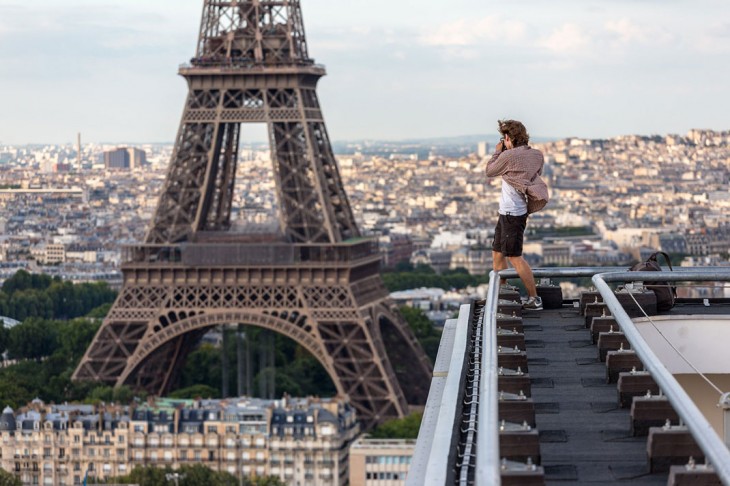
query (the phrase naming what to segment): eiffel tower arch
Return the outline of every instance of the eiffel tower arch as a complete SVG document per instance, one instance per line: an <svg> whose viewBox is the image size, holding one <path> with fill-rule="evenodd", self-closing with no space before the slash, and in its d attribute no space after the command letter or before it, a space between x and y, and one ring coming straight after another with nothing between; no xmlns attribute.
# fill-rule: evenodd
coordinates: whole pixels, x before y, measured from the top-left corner
<svg viewBox="0 0 730 486"><path fill-rule="evenodd" d="M316 93L316 84L326 71L308 56L299 0L205 0L196 56L179 69L189 88L168 173L144 243L123 248L123 288L73 376L76 380L95 380L117 385L127 384L161 395L172 387L182 363L204 333L216 326L243 324L269 329L293 339L316 357L332 378L338 392L348 396L367 426L408 413L408 405L425 404L432 366L410 329L389 300L379 275L380 260L376 242L360 235L340 177ZM268 131L278 205L279 231L268 235L231 232L231 214L241 128L243 123L265 123Z"/></svg>

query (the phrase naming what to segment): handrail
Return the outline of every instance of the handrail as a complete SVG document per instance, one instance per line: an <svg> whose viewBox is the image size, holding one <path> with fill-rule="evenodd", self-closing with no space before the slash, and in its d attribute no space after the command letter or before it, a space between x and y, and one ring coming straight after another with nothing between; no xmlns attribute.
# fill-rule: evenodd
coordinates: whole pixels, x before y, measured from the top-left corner
<svg viewBox="0 0 730 486"><path fill-rule="evenodd" d="M498 486L501 482L501 464L499 450L498 391L497 331L496 325L500 278L514 279L519 277L513 268L491 273L482 316L474 325L481 326L482 371L479 378L478 399L479 418L477 424L474 484L478 486ZM446 345L442 342L437 360L449 360L434 368L434 376L424 417L429 435L420 430L416 448L421 461L412 463L407 481L407 485L437 484L436 475L430 474L452 459L447 457L452 440L442 437L436 438L434 431L437 421L442 420L441 427L453 421L453 404L449 400L458 401L460 394L451 395L442 393L447 378L462 372L463 364L459 351L449 357L451 350L466 345L465 324L462 320L459 343L452 341L445 356L440 356ZM714 267L676 267L673 272L628 272L625 267L552 267L532 269L536 279L551 277L560 278L591 277L606 302L615 301L614 307L608 306L614 316L623 314L623 318L615 317L624 329L635 328L622 307L616 308L617 300L605 282L720 280L730 281L730 269ZM714 431L707 433L709 426L698 426L694 420L687 420L684 403L697 410L693 403L680 388L683 396L679 398L672 398L671 392L667 393L668 398L684 421L714 467L723 484L730 486L730 453ZM660 375L658 360L655 355L636 351L653 375ZM646 346L638 332L625 332L633 349L639 349L639 340ZM442 404L450 418L444 422L438 410ZM461 310L459 320L464 319L470 312ZM663 390L670 387L655 378ZM712 442L712 453L706 446L707 441ZM630 324L625 326L620 319L629 320ZM434 411L428 409L431 404L438 408ZM441 472L439 479L445 478ZM676 380L670 376L676 386ZM450 341L457 337L452 335Z"/></svg>
<svg viewBox="0 0 730 486"><path fill-rule="evenodd" d="M677 272L614 272L597 274L593 276L592 280L631 346L683 421L692 435L711 463L717 475L725 486L730 486L730 451L692 400L673 376L660 361L639 332L635 324L625 311L607 282L656 281L664 282L713 280L718 281L730 281L730 268L711 271L690 270Z"/></svg>
<svg viewBox="0 0 730 486"><path fill-rule="evenodd" d="M498 272L499 278L495 278L495 272L491 272L483 320L479 325L485 326L483 337L484 366L479 389L480 418L477 425L477 467L475 473L475 482L476 486L501 485L500 468L498 421L498 375L497 352L496 319L500 278L518 278L517 272L512 268ZM721 275L729 270L716 267L675 267L673 272L627 272L625 267L552 267L532 269L535 279L551 277L565 278L576 277L591 277L595 280L595 276L599 274L606 278L611 277L612 281L640 281L644 280L671 281L691 280L695 275L701 275L706 279L718 280ZM730 469L730 455L726 463Z"/></svg>
<svg viewBox="0 0 730 486"><path fill-rule="evenodd" d="M482 350L484 355L483 364L484 368L481 375L479 389L479 398L480 418L477 423L477 435L475 485L501 485L499 446L498 417L498 354L496 330L496 319L500 277L496 278L495 272L491 271L488 290L482 324L483 330L482 337L483 341Z"/></svg>
<svg viewBox="0 0 730 486"><path fill-rule="evenodd" d="M479 391L479 398L480 418L477 424L477 435L475 485L480 486L498 486L501 482L501 476L499 448L498 393L498 360L496 323L499 288L499 282L501 278L518 278L515 269L506 269L497 273L491 272L483 319L479 325L485 326L482 335L483 343L482 348L484 355L483 363L485 368L481 376ZM607 267L554 267L533 269L533 273L536 278L549 277L591 277L600 272L607 272ZM615 271L622 271L625 269L617 267Z"/></svg>

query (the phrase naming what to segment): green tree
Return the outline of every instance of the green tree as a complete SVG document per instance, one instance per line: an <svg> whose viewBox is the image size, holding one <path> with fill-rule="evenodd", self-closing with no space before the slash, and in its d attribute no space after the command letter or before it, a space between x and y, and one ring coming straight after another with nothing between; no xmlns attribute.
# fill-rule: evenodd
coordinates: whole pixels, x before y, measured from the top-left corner
<svg viewBox="0 0 730 486"><path fill-rule="evenodd" d="M370 433L371 437L384 439L386 438L413 439L417 438L422 418L422 413L418 412L409 415L403 418L389 420L378 426Z"/></svg>
<svg viewBox="0 0 730 486"><path fill-rule="evenodd" d="M31 274L24 270L19 270L11 277L4 282L2 286L2 291L8 295L12 295L16 290L21 290L28 289L32 287L32 281Z"/></svg>
<svg viewBox="0 0 730 486"><path fill-rule="evenodd" d="M7 345L9 341L9 329L7 329L0 321L0 354L4 353L7 348Z"/></svg>
<svg viewBox="0 0 730 486"><path fill-rule="evenodd" d="M260 476L262 477L244 478L244 486L286 486L286 483L278 477L274 476Z"/></svg>
<svg viewBox="0 0 730 486"><path fill-rule="evenodd" d="M410 262L406 260L402 260L397 263L393 269L397 272L410 272L414 271L414 267Z"/></svg>
<svg viewBox="0 0 730 486"><path fill-rule="evenodd" d="M203 384L214 387L219 388L221 383L221 350L208 343L203 343L195 350L190 353L181 372L180 385L183 388L199 384Z"/></svg>
<svg viewBox="0 0 730 486"><path fill-rule="evenodd" d="M218 472L200 464L186 465L180 468L180 475L179 486L236 486L239 484L236 477L227 472Z"/></svg>
<svg viewBox="0 0 730 486"><path fill-rule="evenodd" d="M422 310L407 306L401 306L399 310L401 314L405 319L416 336L419 339L431 336L435 334L433 323L428 318Z"/></svg>
<svg viewBox="0 0 730 486"><path fill-rule="evenodd" d="M100 322L96 322L86 319L73 319L75 320L58 323L58 337L59 351L65 354L72 361L80 360L93 339L100 326Z"/></svg>
<svg viewBox="0 0 730 486"><path fill-rule="evenodd" d="M441 333L426 316L422 310L403 305L399 310L407 322L429 358L434 363L438 352L438 348L440 344Z"/></svg>
<svg viewBox="0 0 730 486"><path fill-rule="evenodd" d="M220 398L220 390L204 384L198 384L176 390L168 394L168 397L182 399L193 399L198 397L205 398Z"/></svg>
<svg viewBox="0 0 730 486"><path fill-rule="evenodd" d="M85 317L89 318L98 319L104 319L107 315L113 304L113 302L108 302L95 307L88 312Z"/></svg>
<svg viewBox="0 0 730 486"><path fill-rule="evenodd" d="M19 407L27 405L34 397L24 386L20 385L13 380L8 380L3 377L0 381L0 406L4 407L7 406L17 410Z"/></svg>
<svg viewBox="0 0 730 486"><path fill-rule="evenodd" d="M0 469L0 486L23 486L23 484L19 477L18 477L13 474L2 469Z"/></svg>
<svg viewBox="0 0 730 486"><path fill-rule="evenodd" d="M10 357L17 359L39 359L46 356L49 356L55 347L57 338L56 331L49 321L35 318L31 318L17 325L10 329L7 349Z"/></svg>
<svg viewBox="0 0 730 486"><path fill-rule="evenodd" d="M109 480L110 483L129 484L136 484L140 486L158 486L168 484L165 475L172 472L171 467L159 468L152 466L136 466L128 475L115 478Z"/></svg>
<svg viewBox="0 0 730 486"><path fill-rule="evenodd" d="M108 403L113 402L123 404L130 404L135 397L134 391L128 386L124 385L117 387L106 385L98 385L89 392L85 401L89 403L94 403L103 402Z"/></svg>

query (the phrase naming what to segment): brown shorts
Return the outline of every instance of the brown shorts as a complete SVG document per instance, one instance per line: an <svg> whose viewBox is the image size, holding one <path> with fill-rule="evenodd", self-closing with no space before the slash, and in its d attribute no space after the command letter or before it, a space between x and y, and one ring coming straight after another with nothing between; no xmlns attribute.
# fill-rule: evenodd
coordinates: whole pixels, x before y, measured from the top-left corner
<svg viewBox="0 0 730 486"><path fill-rule="evenodd" d="M495 230L494 239L492 245L492 250L501 253L505 256L522 256L523 248L524 233L528 216L527 214L519 216L500 214Z"/></svg>

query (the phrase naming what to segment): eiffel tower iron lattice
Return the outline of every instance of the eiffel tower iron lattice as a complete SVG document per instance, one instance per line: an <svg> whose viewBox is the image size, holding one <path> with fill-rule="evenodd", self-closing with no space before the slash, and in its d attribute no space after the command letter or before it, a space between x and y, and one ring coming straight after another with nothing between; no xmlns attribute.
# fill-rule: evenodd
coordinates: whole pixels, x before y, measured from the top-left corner
<svg viewBox="0 0 730 486"><path fill-rule="evenodd" d="M366 426L408 413L408 404L425 404L432 367L415 337L390 300L379 276L380 259L375 240L361 237L343 187L316 94L316 84L326 71L308 56L299 0L205 0L196 56L179 70L190 86L167 176L145 243L123 248L123 288L74 374L74 379L129 385L162 395L172 387L182 363L203 334L215 326L245 324L273 330L294 340L316 357L332 378L338 392L349 397ZM276 235L254 236L229 231L242 123L267 124L277 195L280 231Z"/></svg>

